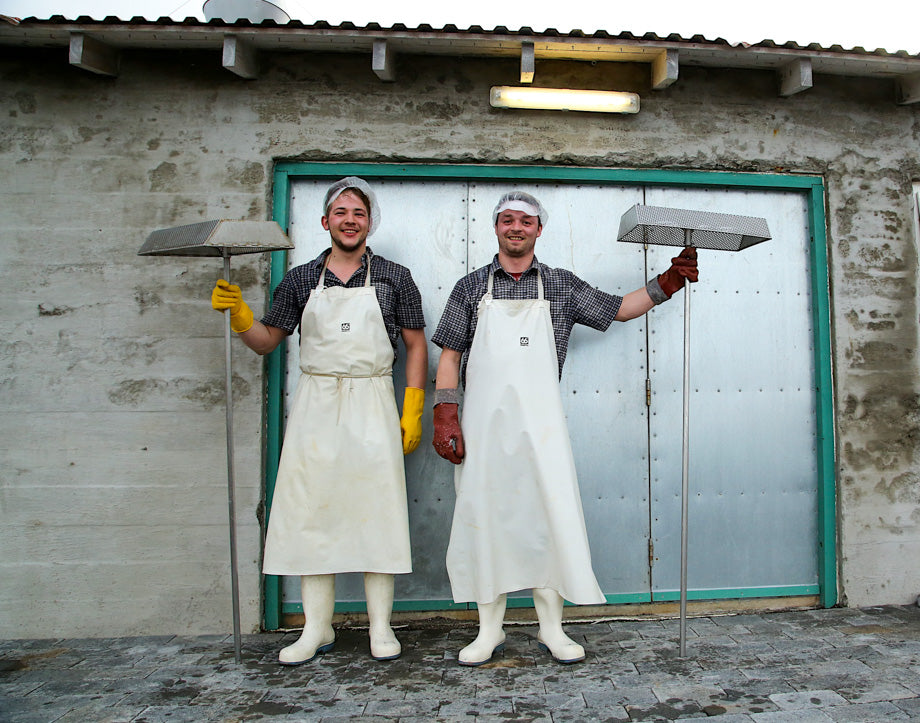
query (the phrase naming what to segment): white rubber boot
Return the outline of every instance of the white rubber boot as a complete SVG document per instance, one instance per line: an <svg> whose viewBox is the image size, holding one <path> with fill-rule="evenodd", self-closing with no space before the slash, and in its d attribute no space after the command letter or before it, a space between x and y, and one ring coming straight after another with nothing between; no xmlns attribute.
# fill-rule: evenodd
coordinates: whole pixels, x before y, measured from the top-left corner
<svg viewBox="0 0 920 723"><path fill-rule="evenodd" d="M392 574L364 573L364 579L369 625L370 650L372 658L376 660L392 660L398 658L401 653L401 645L397 639L390 625L394 593L394 578Z"/></svg>
<svg viewBox="0 0 920 723"><path fill-rule="evenodd" d="M301 590L305 619L305 623L301 636L295 643L282 649L279 654L279 662L283 665L298 665L312 660L318 655L328 652L334 645L335 635L332 625L332 620L334 609L334 574L312 575L301 576Z"/></svg>
<svg viewBox="0 0 920 723"><path fill-rule="evenodd" d="M504 649L505 635L503 628L503 623L506 607L506 594L501 594L494 603L482 604L477 603L479 615L479 632L477 637L472 643L461 650L458 656L460 665L469 666L478 666L490 661L495 652L499 652Z"/></svg>
<svg viewBox="0 0 920 723"><path fill-rule="evenodd" d="M539 623L539 630L537 638L541 648L548 651L556 661L565 664L580 662L585 659L585 652L583 647L568 637L564 632L562 626L563 598L554 590L547 588L534 588L532 592L535 607Z"/></svg>

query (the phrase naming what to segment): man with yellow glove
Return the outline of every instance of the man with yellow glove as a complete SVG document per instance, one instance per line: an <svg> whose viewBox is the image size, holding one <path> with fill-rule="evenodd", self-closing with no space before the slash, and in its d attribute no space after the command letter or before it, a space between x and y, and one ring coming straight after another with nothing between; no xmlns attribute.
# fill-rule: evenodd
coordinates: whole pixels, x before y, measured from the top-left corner
<svg viewBox="0 0 920 723"><path fill-rule="evenodd" d="M276 289L271 308L261 321L255 321L238 288L220 279L212 292L212 308L230 311L232 327L246 345L261 355L270 352L300 325L300 378L289 414L266 535L263 568L264 574L300 576L305 623L300 639L279 651L279 662L287 666L301 664L333 648L334 573L364 572L371 654L378 661L397 658L402 649L390 625L394 588L393 575L412 572L403 455L414 451L420 442L427 355L421 297L408 269L374 254L365 242L380 224L379 208L371 187L361 178L347 177L333 184L326 194L321 222L331 236L331 247L312 261L290 270ZM406 348L406 386L401 419L394 398L392 369L400 336Z"/></svg>

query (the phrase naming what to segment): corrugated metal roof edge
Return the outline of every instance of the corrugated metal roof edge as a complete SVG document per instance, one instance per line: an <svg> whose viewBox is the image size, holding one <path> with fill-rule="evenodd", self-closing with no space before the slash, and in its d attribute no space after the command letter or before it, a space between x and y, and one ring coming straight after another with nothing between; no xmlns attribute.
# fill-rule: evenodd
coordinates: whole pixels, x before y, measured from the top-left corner
<svg viewBox="0 0 920 723"><path fill-rule="evenodd" d="M920 54L913 55L904 50L891 51L881 48L868 50L860 46L848 49L837 44L827 47L814 42L804 46L792 41L781 44L767 38L755 43L730 43L721 37L711 41L698 33L687 39L675 33L663 37L655 33L646 33L640 36L628 31L614 34L601 30L588 34L577 28L564 33L552 27L538 32L526 26L513 31L505 26L495 26L491 31L475 24L463 30L452 23L438 29L428 24L421 24L413 28L399 22L387 28L375 22L362 26L347 21L335 26L325 20L307 24L299 20L292 20L287 23L278 23L271 19L256 23L243 19L228 23L218 19L203 21L193 17L188 17L181 21L166 17L151 19L135 16L126 20L112 15L100 20L83 15L71 20L61 15L55 15L46 19L31 17L19 19L19 25L31 24L50 25L77 23L83 25L94 24L104 26L129 24L139 26L146 25L186 27L252 27L330 30L347 30L379 32L457 33L475 35L510 35L552 38L571 38L691 43L734 48L806 50L816 52L858 54L882 57L920 58Z"/></svg>

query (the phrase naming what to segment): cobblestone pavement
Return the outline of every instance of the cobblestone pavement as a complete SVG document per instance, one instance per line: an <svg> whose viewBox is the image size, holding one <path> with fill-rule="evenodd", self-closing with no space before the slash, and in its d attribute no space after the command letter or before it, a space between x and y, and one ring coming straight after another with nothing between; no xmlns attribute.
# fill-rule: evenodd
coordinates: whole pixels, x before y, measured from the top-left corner
<svg viewBox="0 0 920 723"><path fill-rule="evenodd" d="M397 661L375 662L368 655L366 630L340 627L334 651L304 666L283 667L276 664L277 648L296 639L296 633L243 636L243 663L235 664L231 636L0 641L0 719L3 723L137 721L255 721L272 718L294 721L376 720L381 721L540 721L637 721L703 718L730 723L920 720L920 607L887 606L862 609L834 609L691 618L687 624L687 657L678 657L679 621L650 619L567 624L567 632L586 646L589 655L583 663L563 667L538 650L534 625L507 625L507 648L490 663L477 669L458 666L456 651L475 636L475 626L447 622L410 624L396 629L405 651Z"/></svg>

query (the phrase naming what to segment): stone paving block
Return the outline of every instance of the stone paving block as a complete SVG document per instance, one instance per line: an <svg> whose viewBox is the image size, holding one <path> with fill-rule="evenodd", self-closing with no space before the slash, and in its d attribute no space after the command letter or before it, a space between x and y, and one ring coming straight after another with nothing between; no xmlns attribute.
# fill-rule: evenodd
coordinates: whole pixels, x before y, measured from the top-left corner
<svg viewBox="0 0 920 723"><path fill-rule="evenodd" d="M770 712L757 714L753 714L751 717L755 723L830 723L833 719L820 709L802 709L804 710Z"/></svg>
<svg viewBox="0 0 920 723"><path fill-rule="evenodd" d="M191 707L164 707L152 706L147 708L136 717L131 723L199 723L203 721L216 720L213 711L207 710L197 710Z"/></svg>
<svg viewBox="0 0 920 723"><path fill-rule="evenodd" d="M477 720L481 720L499 716L510 718L514 713L514 706L513 697L509 695L496 697L461 698L447 702L441 702L438 712L438 717L445 717L462 716L469 720L469 716L475 716Z"/></svg>
<svg viewBox="0 0 920 723"><path fill-rule="evenodd" d="M897 683L882 683L858 683L841 686L839 690L841 695L850 702L857 703L857 702L866 703L888 700L906 699L916 697L914 692Z"/></svg>
<svg viewBox="0 0 920 723"><path fill-rule="evenodd" d="M73 708L75 702L68 700L60 700L6 699L0 701L0 719L6 723L46 723L54 720L64 715Z"/></svg>
<svg viewBox="0 0 920 723"><path fill-rule="evenodd" d="M648 681L655 682L664 682L674 678L684 678L697 675L703 670L697 660L689 659L660 659L652 661L636 662L637 671Z"/></svg>
<svg viewBox="0 0 920 723"><path fill-rule="evenodd" d="M739 713L748 715L779 710L779 708L769 697L777 692L774 685L759 691L754 687L737 689L726 687L721 696L711 696L708 701L703 702L703 710L709 715L731 713L729 714Z"/></svg>
<svg viewBox="0 0 920 723"><path fill-rule="evenodd" d="M149 688L142 690L132 690L122 697L119 702L124 705L140 705L171 706L188 704L202 693L202 688L196 685L191 685L183 681L173 680L166 683L162 683L156 688Z"/></svg>
<svg viewBox="0 0 920 723"><path fill-rule="evenodd" d="M433 716L437 714L440 706L439 701L429 699L397 700L391 699L389 700L374 700L368 701L364 712L368 715L379 715L394 718L400 718L406 716L413 716L418 717Z"/></svg>
<svg viewBox="0 0 920 723"><path fill-rule="evenodd" d="M671 720L679 718L700 717L707 717L699 704L693 701L675 701L669 703L665 702L657 702L649 706L630 704L625 705L631 721L641 721L666 719Z"/></svg>
<svg viewBox="0 0 920 723"><path fill-rule="evenodd" d="M639 706L652 706L660 702L651 687L635 686L637 687L619 687L609 691L594 692L588 691L582 693L586 706L592 709L601 709L631 704Z"/></svg>
<svg viewBox="0 0 920 723"><path fill-rule="evenodd" d="M627 722L631 720L627 711L621 706L597 708L588 709L584 711L552 711L552 723L616 723Z"/></svg>
<svg viewBox="0 0 920 723"><path fill-rule="evenodd" d="M30 638L28 639L12 639L0 640L0 656L5 657L9 651L22 650L35 651L60 646L64 639L60 638Z"/></svg>
<svg viewBox="0 0 920 723"><path fill-rule="evenodd" d="M35 691L44 684L44 680L39 679L25 680L17 680L17 679L6 681L4 677L0 683L0 701L23 697Z"/></svg>
<svg viewBox="0 0 920 723"><path fill-rule="evenodd" d="M474 683L476 687L476 695L487 697L512 694L520 690L533 690L541 693L545 692L543 680L546 678L548 670L554 669L548 666L538 667L534 666L522 669L498 668L488 669L484 666L467 668L458 666L463 677L457 678L465 683ZM445 682L448 678L448 673L445 673Z"/></svg>
<svg viewBox="0 0 920 723"><path fill-rule="evenodd" d="M809 671L800 664L791 665L793 664L784 665L781 659L770 663L762 662L757 666L747 666L740 668L740 672L748 679L754 681L764 681L775 680L784 681L798 677L805 679Z"/></svg>
<svg viewBox="0 0 920 723"><path fill-rule="evenodd" d="M324 702L336 701L336 693L340 686L336 684L324 684L319 686L299 687L272 687L267 689L262 700L295 706L308 706ZM360 702L363 710L363 701Z"/></svg>
<svg viewBox="0 0 920 723"><path fill-rule="evenodd" d="M719 698L724 696L724 691L721 687L690 684L680 681L674 681L669 683L656 684L652 686L652 690L660 702L683 701L690 700L699 703L701 708L707 704L713 698Z"/></svg>
<svg viewBox="0 0 920 723"><path fill-rule="evenodd" d="M513 707L515 719L541 719L545 718L551 720L556 711L568 711L583 712L586 708L585 699L580 695L574 696L553 693L555 694L539 694L513 695Z"/></svg>
<svg viewBox="0 0 920 723"><path fill-rule="evenodd" d="M470 700L477 697L477 687L475 683L459 679L451 678L445 672L445 677L441 683L432 686L427 697L437 698L443 704L457 701ZM424 697L421 693L413 695L406 695L407 699L419 697Z"/></svg>
<svg viewBox="0 0 920 723"><path fill-rule="evenodd" d="M189 708L197 708L201 711L227 709L235 711L248 708L261 700L265 694L265 690L241 690L229 688L212 688L203 691L188 703Z"/></svg>
<svg viewBox="0 0 920 723"><path fill-rule="evenodd" d="M588 645L607 645L625 640L637 639L641 637L637 631L624 627L608 626L606 629L600 628L592 633L588 639Z"/></svg>
<svg viewBox="0 0 920 723"><path fill-rule="evenodd" d="M652 638L655 639L674 636L678 634L678 628L675 621L665 621L653 620L649 621L633 622L628 624L628 629L641 638L646 639Z"/></svg>
<svg viewBox="0 0 920 723"><path fill-rule="evenodd" d="M881 651L872 644L856 644L851 637L831 650L824 651L823 658L829 662L844 660L851 660L856 659L870 666L879 663L884 664L888 657L888 651L884 647Z"/></svg>
<svg viewBox="0 0 920 723"><path fill-rule="evenodd" d="M885 669L880 669L876 670L873 680L881 680L888 683L895 683L902 686L911 692L912 696L920 695L920 666L912 667L902 667L897 665L893 665Z"/></svg>
<svg viewBox="0 0 920 723"><path fill-rule="evenodd" d="M139 690L152 691L157 687L146 680L90 678L84 678L79 680L62 681L54 679L44 685L33 694L33 696L64 698L63 697L76 698L90 696L116 696L120 698Z"/></svg>
<svg viewBox="0 0 920 723"><path fill-rule="evenodd" d="M711 621L714 626L720 628L724 634L745 636L757 633L767 633L772 632L780 634L784 626L777 620L767 621L759 615L742 615L713 616L707 619Z"/></svg>
<svg viewBox="0 0 920 723"><path fill-rule="evenodd" d="M379 701L388 700L405 700L405 691L398 686L376 685L371 681L366 679L353 682L346 682L338 687L335 698L345 700L368 701L375 700Z"/></svg>
<svg viewBox="0 0 920 723"><path fill-rule="evenodd" d="M770 695L769 698L782 710L799 710L811 708L819 708L834 705L845 705L848 701L834 691L828 690L809 690L792 693L782 693Z"/></svg>
<svg viewBox="0 0 920 723"><path fill-rule="evenodd" d="M904 699L900 699L892 702L894 705L905 712L912 717L911 719L920 720L920 697L914 697L916 698Z"/></svg>
<svg viewBox="0 0 920 723"><path fill-rule="evenodd" d="M243 720L262 720L266 718L281 717L285 720L292 718L314 721L331 716L346 718L363 718L366 707L366 701L322 700L318 699L284 703L274 699L269 700L267 695L262 701L252 706L245 712Z"/></svg>
<svg viewBox="0 0 920 723"><path fill-rule="evenodd" d="M871 703L837 706L833 706L822 709L831 719L838 723L865 723L869 721L894 721L911 720L909 715L890 702L877 702Z"/></svg>
<svg viewBox="0 0 920 723"><path fill-rule="evenodd" d="M547 678L544 682L544 689L546 693L577 694L582 695L588 693L602 695L614 691L614 685L611 679L605 676L596 675L594 676L582 676L567 678Z"/></svg>
<svg viewBox="0 0 920 723"><path fill-rule="evenodd" d="M692 679L697 682L704 685L715 685L724 688L726 687L739 688L752 685L752 681L748 678L738 669L734 667L728 667L732 661L719 661L723 667L704 667L693 675Z"/></svg>
<svg viewBox="0 0 920 723"><path fill-rule="evenodd" d="M86 705L73 708L62 717L54 719L54 723L111 723L128 723L135 720L147 707L117 704L113 706Z"/></svg>

